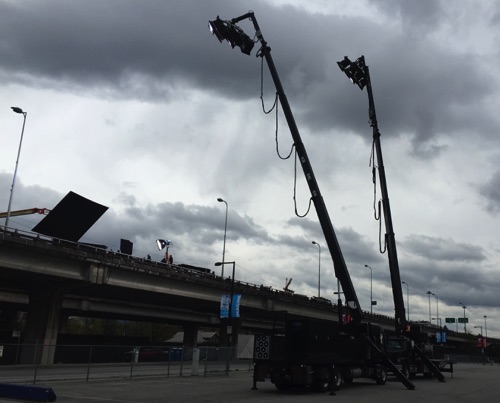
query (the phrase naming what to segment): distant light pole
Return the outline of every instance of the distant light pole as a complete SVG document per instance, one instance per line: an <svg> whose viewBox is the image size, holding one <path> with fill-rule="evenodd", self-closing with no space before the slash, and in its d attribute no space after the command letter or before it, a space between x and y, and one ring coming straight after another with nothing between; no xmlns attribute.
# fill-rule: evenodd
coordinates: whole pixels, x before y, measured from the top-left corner
<svg viewBox="0 0 500 403"><path fill-rule="evenodd" d="M370 286L370 295L371 315L373 314L373 302L372 285L372 268L368 265L365 264L365 267L369 268L370 270L371 288Z"/></svg>
<svg viewBox="0 0 500 403"><path fill-rule="evenodd" d="M485 325L485 336L487 339L487 323L486 319L487 321L487 317L488 316L484 315Z"/></svg>
<svg viewBox="0 0 500 403"><path fill-rule="evenodd" d="M429 324L431 324L432 323L431 318L431 295L432 295L434 294L430 291L427 291L427 292L429 299Z"/></svg>
<svg viewBox="0 0 500 403"><path fill-rule="evenodd" d="M480 328L480 334L482 338L483 332L483 326L474 326L474 328Z"/></svg>
<svg viewBox="0 0 500 403"><path fill-rule="evenodd" d="M317 245L319 249L318 268L318 299L320 296L320 290L321 272L321 264L320 266L321 258L321 248L320 244L314 241L311 243Z"/></svg>
<svg viewBox="0 0 500 403"><path fill-rule="evenodd" d="M438 296L436 294L432 293L432 296L433 294L436 298L437 313L436 314L437 319L439 319L439 315L438 300ZM440 326L441 328L441 325Z"/></svg>
<svg viewBox="0 0 500 403"><path fill-rule="evenodd" d="M465 317L466 313L465 315L466 306L462 303L460 302L459 304L462 306L464 314L463 319L464 317L464 333L466 333L466 315Z"/></svg>
<svg viewBox="0 0 500 403"><path fill-rule="evenodd" d="M408 323L410 320L410 313L409 296L409 286L407 282L403 281L402 280L402 284L405 284L407 289L407 317Z"/></svg>
<svg viewBox="0 0 500 403"><path fill-rule="evenodd" d="M223 244L223 249L221 267L222 265L221 272L221 277L224 277L224 273L225 255L225 250L226 240L227 228L228 208L228 203L224 200L222 198L218 198L216 201L225 203L226 207L225 220L224 237Z"/></svg>
<svg viewBox="0 0 500 403"><path fill-rule="evenodd" d="M21 150L24 133L25 124L26 120L27 112L24 112L21 108L17 107L10 107L15 113L22 114L24 118L23 123L20 140L17 156L14 173L13 178L10 194L8 206L6 219L5 221L4 228L7 229L10 217L11 211L11 205L13 196L16 177Z"/></svg>

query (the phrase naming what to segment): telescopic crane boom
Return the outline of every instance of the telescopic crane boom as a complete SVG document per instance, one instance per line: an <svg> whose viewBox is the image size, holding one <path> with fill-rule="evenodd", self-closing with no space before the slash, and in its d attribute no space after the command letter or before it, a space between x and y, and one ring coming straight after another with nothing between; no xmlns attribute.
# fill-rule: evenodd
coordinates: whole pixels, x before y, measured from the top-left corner
<svg viewBox="0 0 500 403"><path fill-rule="evenodd" d="M335 274L342 287L348 308L353 322L360 323L362 318L362 311L345 262L340 246L317 182L293 115L271 55L271 50L267 43L264 39L259 26L253 12L248 13L236 18L232 19L230 23L235 24L245 19L250 19L254 26L257 38L261 44L261 48L257 56L264 57L267 63L288 125L293 139L295 148L304 173L325 239L333 261ZM249 44L245 45L246 41L241 42L235 38L234 43L241 47L243 53L247 53L254 46ZM224 23L219 18L214 23Z"/></svg>
<svg viewBox="0 0 500 403"><path fill-rule="evenodd" d="M348 77L353 83L358 85L361 90L366 86L369 102L369 119L370 125L373 129L373 142L376 154L377 164L382 195L382 203L384 219L386 229L385 240L387 248L394 303L395 307L395 331L397 336L402 337L408 335L401 279L391 212L388 193L387 184L380 140L381 135L378 126L369 70L363 55L354 62L351 62L348 57L344 57L344 60L337 62L339 67ZM425 363L433 374L442 382L444 382L444 377L440 371L423 353L418 347L414 347L419 356Z"/></svg>

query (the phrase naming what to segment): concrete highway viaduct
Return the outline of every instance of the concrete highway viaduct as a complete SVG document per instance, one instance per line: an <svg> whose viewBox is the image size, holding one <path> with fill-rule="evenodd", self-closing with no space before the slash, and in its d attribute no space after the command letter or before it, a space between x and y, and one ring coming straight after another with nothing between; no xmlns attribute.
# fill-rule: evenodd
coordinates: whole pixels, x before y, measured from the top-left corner
<svg viewBox="0 0 500 403"><path fill-rule="evenodd" d="M221 295L230 293L231 281L209 273L200 272L193 268L165 264L110 251L101 248L44 237L29 233L2 231L0 235L0 307L4 322L9 313L27 311L27 319L22 342L26 346L44 346L38 356L39 364L52 364L58 335L68 316L100 317L182 325L184 329L184 346L196 346L198 328L217 327L222 341L227 339L226 328L219 317ZM270 330L283 312L290 316L338 320L337 307L326 300L308 297L266 287L235 281L233 293L242 295L240 309L241 317L238 321L238 331L259 332ZM370 320L381 324L388 330L393 330L395 319L375 314ZM23 348L21 363L32 363L34 355L28 348ZM236 337L232 345L238 344Z"/></svg>

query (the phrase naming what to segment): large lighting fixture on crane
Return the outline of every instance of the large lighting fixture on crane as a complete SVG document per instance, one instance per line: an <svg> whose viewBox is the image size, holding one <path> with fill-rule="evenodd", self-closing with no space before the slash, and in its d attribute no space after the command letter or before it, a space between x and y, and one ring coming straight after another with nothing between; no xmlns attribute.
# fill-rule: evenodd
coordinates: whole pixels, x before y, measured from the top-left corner
<svg viewBox="0 0 500 403"><path fill-rule="evenodd" d="M350 60L346 55L343 60L337 63L340 68L354 84L357 84L361 90L365 87L367 83L367 79L366 75L364 71L364 57L357 59L353 64Z"/></svg>
<svg viewBox="0 0 500 403"><path fill-rule="evenodd" d="M217 38L222 44L223 39L230 43L232 48L236 47L236 46L240 48L242 53L249 55L254 47L254 41L247 35L246 35L242 29L235 25L234 21L227 21L221 20L217 15L217 19L213 21L209 21L209 26L210 30Z"/></svg>

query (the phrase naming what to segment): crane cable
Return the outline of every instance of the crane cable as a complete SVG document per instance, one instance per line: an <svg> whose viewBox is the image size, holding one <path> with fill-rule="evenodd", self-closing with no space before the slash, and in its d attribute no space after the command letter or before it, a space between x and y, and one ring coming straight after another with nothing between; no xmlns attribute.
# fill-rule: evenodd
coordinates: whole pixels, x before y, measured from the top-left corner
<svg viewBox="0 0 500 403"><path fill-rule="evenodd" d="M263 111L266 115L275 110L275 136L276 152L279 158L283 160L289 159L295 148L294 176L293 196L294 204L294 209L295 213L299 218L303 218L307 216L311 208L312 198L310 196L308 208L304 215L300 215L297 210L296 194L297 174L297 151L295 145L296 144L292 144L289 154L286 156L282 156L279 151L278 131L279 125L278 115L279 99L279 95L277 91L275 97L272 107L266 111L263 97L264 67L264 59L263 55L260 50L256 55L261 57L261 93L260 97Z"/></svg>
<svg viewBox="0 0 500 403"><path fill-rule="evenodd" d="M373 199L373 204L374 216L375 220L379 221L379 250L381 254L385 253L387 249L387 244L385 238L382 246L382 222L381 217L382 213L381 204L381 199L379 199L377 204L376 187L376 171L378 168L375 164L375 155L374 151L375 145L375 140L372 143L372 148L370 157L369 164L372 168L372 174L373 192L374 196ZM378 209L378 215L376 214Z"/></svg>

